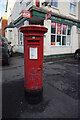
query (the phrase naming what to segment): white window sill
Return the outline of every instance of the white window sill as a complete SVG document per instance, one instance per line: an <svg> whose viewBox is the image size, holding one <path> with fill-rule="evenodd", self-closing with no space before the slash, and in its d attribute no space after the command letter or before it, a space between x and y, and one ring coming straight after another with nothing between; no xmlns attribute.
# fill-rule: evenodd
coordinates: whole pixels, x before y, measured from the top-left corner
<svg viewBox="0 0 80 120"><path fill-rule="evenodd" d="M19 44L16 46L25 46L23 45L19 45Z"/></svg>
<svg viewBox="0 0 80 120"><path fill-rule="evenodd" d="M52 8L56 10L59 10L59 8L51 5L51 9ZM49 5L48 4L48 6L49 6Z"/></svg>
<svg viewBox="0 0 80 120"><path fill-rule="evenodd" d="M76 17L76 14L72 13L68 13L71 15Z"/></svg>
<svg viewBox="0 0 80 120"><path fill-rule="evenodd" d="M51 45L51 47L71 47L71 45L67 46L69 45Z"/></svg>

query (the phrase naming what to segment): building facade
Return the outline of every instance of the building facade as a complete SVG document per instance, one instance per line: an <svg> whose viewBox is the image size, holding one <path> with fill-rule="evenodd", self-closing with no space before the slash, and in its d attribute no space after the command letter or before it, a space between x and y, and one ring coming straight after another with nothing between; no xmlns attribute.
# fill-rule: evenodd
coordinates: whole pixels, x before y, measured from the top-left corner
<svg viewBox="0 0 80 120"><path fill-rule="evenodd" d="M9 24L12 22L13 22L14 26L13 30L12 31L12 35L15 40L13 40L14 42L16 51L19 52L23 53L24 51L23 47L24 47L23 39L23 35L20 31L19 28L22 26L29 25L33 25L33 24L37 25L41 25L46 27L48 28L48 32L45 34L44 39L44 56L55 56L70 55L74 53L77 48L78 50L79 46L79 34L78 30L80 27L79 10L79 2L74 0L61 1L59 0L28 0L26 3L26 0L16 0L16 1L14 4L13 8L9 17ZM31 18L24 18L22 15L22 10L27 10L31 12ZM47 20L46 18L46 14L50 11L51 11L51 18ZM6 32L6 36L11 28L12 29L11 27L7 32L7 30L6 28L7 34ZM12 21L10 21L11 18Z"/></svg>

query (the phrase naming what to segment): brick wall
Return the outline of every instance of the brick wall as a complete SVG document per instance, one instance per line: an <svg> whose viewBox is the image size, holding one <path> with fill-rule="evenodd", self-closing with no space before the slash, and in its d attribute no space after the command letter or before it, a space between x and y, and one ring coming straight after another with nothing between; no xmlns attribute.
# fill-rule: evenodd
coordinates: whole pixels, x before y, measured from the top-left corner
<svg viewBox="0 0 80 120"><path fill-rule="evenodd" d="M5 32L4 28L8 25L8 21L6 19L2 19L2 36L6 37L5 36Z"/></svg>

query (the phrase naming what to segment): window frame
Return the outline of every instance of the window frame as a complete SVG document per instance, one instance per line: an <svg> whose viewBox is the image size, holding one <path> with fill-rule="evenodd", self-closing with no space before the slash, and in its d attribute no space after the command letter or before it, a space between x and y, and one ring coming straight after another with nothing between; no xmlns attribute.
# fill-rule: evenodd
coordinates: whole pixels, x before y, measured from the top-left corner
<svg viewBox="0 0 80 120"><path fill-rule="evenodd" d="M75 1L77 0L70 0L70 13L76 15L76 9L77 5ZM71 8L71 6L75 7L75 10L72 11ZM73 7L73 9L74 9L74 8ZM74 13L74 11L75 11L75 12Z"/></svg>
<svg viewBox="0 0 80 120"><path fill-rule="evenodd" d="M56 24L56 33L54 34L55 33L51 33L51 36L56 35L55 36L55 42L54 40L55 44L55 45L52 44L52 40L51 42L51 46L72 46L72 26L61 23L58 23L54 21L51 22L57 23ZM70 34L71 39L70 40L69 44L71 45L67 45L67 36L68 36L70 36L68 35L67 34L68 30L68 27L70 27L71 33ZM62 24L61 25L61 34L59 35L57 33L57 24ZM57 36L62 36L61 37L61 40L60 41L61 45L57 45ZM66 34L63 34L63 25L66 25L67 29L66 27ZM66 44L64 45L62 44L63 40L62 42L64 36L65 38L66 36ZM51 28L52 30L52 25ZM53 37L51 37L51 38L52 38Z"/></svg>
<svg viewBox="0 0 80 120"><path fill-rule="evenodd" d="M24 40L23 36L24 38L22 31L21 33L19 29L18 31L18 45L25 45L24 44L23 38ZM21 44L21 43L22 43L23 44Z"/></svg>

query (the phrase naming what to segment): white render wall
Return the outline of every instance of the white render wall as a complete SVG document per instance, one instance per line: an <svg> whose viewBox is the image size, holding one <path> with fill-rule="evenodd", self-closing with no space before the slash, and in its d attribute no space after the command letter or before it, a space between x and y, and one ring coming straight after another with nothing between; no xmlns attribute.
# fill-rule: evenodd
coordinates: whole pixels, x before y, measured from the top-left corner
<svg viewBox="0 0 80 120"><path fill-rule="evenodd" d="M10 11L6 14L8 14L8 24L13 21L16 20L20 15L21 17L22 11L23 10L27 10L33 6L34 4L35 6L35 0L23 0L23 4L22 5L20 4L21 0L11 0L14 1L13 3L9 0L10 4L9 2L8 11ZM28 1L33 1L27 6L26 8L26 4ZM13 6L11 6L11 11L9 10L10 6L11 5L13 4ZM10 15L11 13L11 17Z"/></svg>
<svg viewBox="0 0 80 120"><path fill-rule="evenodd" d="M16 1L12 10L12 15L11 17L14 21L18 16L19 18L20 9L21 11L20 4L18 1Z"/></svg>
<svg viewBox="0 0 80 120"><path fill-rule="evenodd" d="M44 37L44 55L50 55L50 50L51 38L51 20L44 20L44 27L47 27L48 28L48 32L44 35L47 37Z"/></svg>
<svg viewBox="0 0 80 120"><path fill-rule="evenodd" d="M72 28L72 52L74 53L77 48L78 50L78 36L77 29L76 28L78 27L74 26Z"/></svg>
<svg viewBox="0 0 80 120"><path fill-rule="evenodd" d="M41 8L48 11L52 11L53 13L57 13L57 14L66 16L71 18L78 19L78 0L75 1L77 1L76 4L76 14L71 14L70 11L70 0L58 0L58 7L57 8L52 6L51 7L42 5L42 3L46 0L40 0L41 2L41 6L39 7L43 7Z"/></svg>
<svg viewBox="0 0 80 120"><path fill-rule="evenodd" d="M8 40L9 42L10 40L9 31L12 30L13 31L13 28L7 28L5 31L6 35L5 36ZM12 32L12 39L14 37L14 33ZM12 40L12 42L13 42L13 41Z"/></svg>
<svg viewBox="0 0 80 120"><path fill-rule="evenodd" d="M8 24L12 21L14 20L10 17L10 16L14 7L14 5L16 1L17 0L8 0L8 1L7 14L8 20Z"/></svg>

